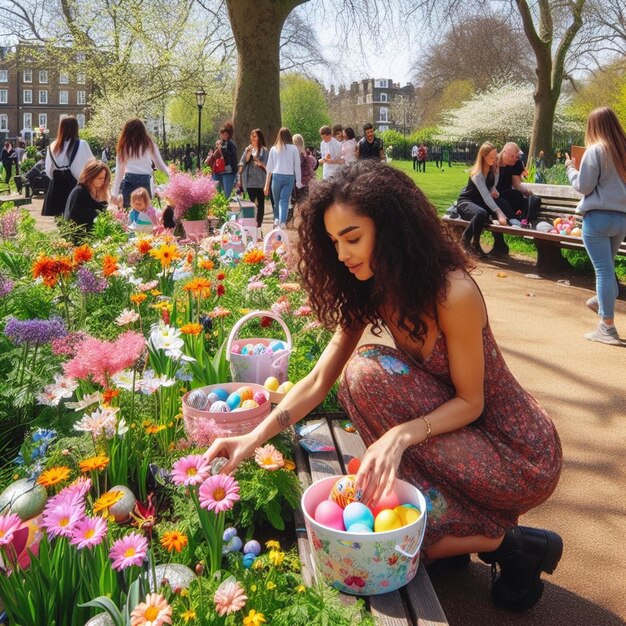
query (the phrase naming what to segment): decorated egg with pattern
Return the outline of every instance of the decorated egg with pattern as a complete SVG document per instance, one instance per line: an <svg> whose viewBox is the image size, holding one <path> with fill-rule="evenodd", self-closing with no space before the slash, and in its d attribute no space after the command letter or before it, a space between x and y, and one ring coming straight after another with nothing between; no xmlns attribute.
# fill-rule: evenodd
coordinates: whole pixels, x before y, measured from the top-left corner
<svg viewBox="0 0 626 626"><path fill-rule="evenodd" d="M216 413L221 413L230 412L231 410L228 404L225 401L219 400L210 405L209 412Z"/></svg>
<svg viewBox="0 0 626 626"><path fill-rule="evenodd" d="M195 409L200 410L204 410L209 403L209 399L203 391L199 389L195 389L188 394L186 402L189 406Z"/></svg>
<svg viewBox="0 0 626 626"><path fill-rule="evenodd" d="M362 490L356 491L356 475L346 475L338 480L330 491L329 498L336 503L343 509L352 502L359 501L362 496Z"/></svg>

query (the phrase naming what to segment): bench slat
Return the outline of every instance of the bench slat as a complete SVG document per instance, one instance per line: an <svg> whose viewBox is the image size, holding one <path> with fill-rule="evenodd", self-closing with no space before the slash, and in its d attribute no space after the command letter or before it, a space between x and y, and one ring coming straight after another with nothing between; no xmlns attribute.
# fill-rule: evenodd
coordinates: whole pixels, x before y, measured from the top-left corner
<svg viewBox="0 0 626 626"><path fill-rule="evenodd" d="M418 626L447 626L448 622L442 607L434 591L430 580L423 564L421 562L418 571L414 579L407 585L403 589L407 599L407 603L411 617Z"/></svg>

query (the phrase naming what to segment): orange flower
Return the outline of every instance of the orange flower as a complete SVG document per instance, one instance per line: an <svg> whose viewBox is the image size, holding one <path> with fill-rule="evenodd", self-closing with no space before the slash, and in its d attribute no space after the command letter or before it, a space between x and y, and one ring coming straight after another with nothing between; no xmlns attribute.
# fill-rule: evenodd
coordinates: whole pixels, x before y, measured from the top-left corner
<svg viewBox="0 0 626 626"><path fill-rule="evenodd" d="M188 292L192 293L196 297L208 298L211 292L210 288L212 282L205 278L199 277L193 279L184 285L183 289Z"/></svg>
<svg viewBox="0 0 626 626"><path fill-rule="evenodd" d="M287 282L279 285L279 287L282 291L287 292L293 292L298 291L302 288L301 287L298 283L287 283Z"/></svg>
<svg viewBox="0 0 626 626"><path fill-rule="evenodd" d="M192 264L194 258L194 254L193 251L189 250L186 255L186 263L188 264Z"/></svg>
<svg viewBox="0 0 626 626"><path fill-rule="evenodd" d="M131 294L130 299L130 301L134 304L138 305L138 306L147 299L147 295L143 293L138 293L134 294Z"/></svg>
<svg viewBox="0 0 626 626"><path fill-rule="evenodd" d="M201 324L193 323L189 323L180 327L180 333L187 335L192 335L197 336L202 332L203 328Z"/></svg>
<svg viewBox="0 0 626 626"><path fill-rule="evenodd" d="M57 284L59 277L68 275L73 271L74 267L71 258L63 256L55 257L50 257L43 255L38 258L33 265L32 270L33 279L41 277L45 285L52 288Z"/></svg>
<svg viewBox="0 0 626 626"><path fill-rule="evenodd" d="M41 473L37 479L37 483L45 487L53 486L68 479L70 475L70 468L65 466L55 466Z"/></svg>
<svg viewBox="0 0 626 626"><path fill-rule="evenodd" d="M257 248L253 248L244 254L242 258L243 261L248 264L256 264L261 262L265 259L265 255L261 249Z"/></svg>
<svg viewBox="0 0 626 626"><path fill-rule="evenodd" d="M176 552L180 553L184 547L188 545L188 540L187 536L175 530L174 531L164 532L160 539L161 546L171 553L175 550Z"/></svg>
<svg viewBox="0 0 626 626"><path fill-rule="evenodd" d="M198 264L200 268L201 269L208 270L212 270L215 266L214 262L212 260L208 259L201 259Z"/></svg>
<svg viewBox="0 0 626 626"><path fill-rule="evenodd" d="M74 249L74 262L78 265L90 261L93 257L93 251L87 243L81 246Z"/></svg>
<svg viewBox="0 0 626 626"><path fill-rule="evenodd" d="M118 270L117 257L106 254L103 259L103 276L107 277L112 275Z"/></svg>
<svg viewBox="0 0 626 626"><path fill-rule="evenodd" d="M145 432L148 434L157 434L163 430L165 430L166 426L164 425L158 425L150 423L151 424L145 425Z"/></svg>
<svg viewBox="0 0 626 626"><path fill-rule="evenodd" d="M99 498L95 502L93 506L93 512L96 514L101 513L104 515L108 515L108 509L116 503L123 498L123 492L116 490L112 490L105 493Z"/></svg>
<svg viewBox="0 0 626 626"><path fill-rule="evenodd" d="M119 390L107 389L103 392L102 396L103 398L103 404L110 404L113 399L114 398L118 396L119 396Z"/></svg>
<svg viewBox="0 0 626 626"><path fill-rule="evenodd" d="M152 248L151 242L149 240L145 239L139 239L135 244L138 251L143 255L147 254Z"/></svg>
<svg viewBox="0 0 626 626"><path fill-rule="evenodd" d="M92 471L97 471L105 469L109 463L109 457L102 455L90 457L79 462L79 467L81 472L86 473Z"/></svg>
<svg viewBox="0 0 626 626"><path fill-rule="evenodd" d="M150 255L161 262L161 266L165 268L169 267L174 260L177 260L182 258L179 250L176 245L165 243L155 249L150 250Z"/></svg>

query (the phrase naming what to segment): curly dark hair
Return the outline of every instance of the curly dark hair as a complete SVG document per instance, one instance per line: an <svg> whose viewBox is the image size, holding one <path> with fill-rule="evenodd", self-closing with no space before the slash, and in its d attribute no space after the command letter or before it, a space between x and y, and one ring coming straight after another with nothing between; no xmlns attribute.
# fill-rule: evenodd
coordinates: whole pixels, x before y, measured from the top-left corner
<svg viewBox="0 0 626 626"><path fill-rule="evenodd" d="M382 328L380 312L382 306L390 303L398 317L397 323L414 341L423 341L427 331L423 316L437 317L437 303L444 299L450 271L469 268L468 259L449 233L442 225L434 207L409 177L394 167L378 162L363 160L344 167L334 176L311 186L309 194L302 206L299 230L299 269L305 286L309 292L310 302L320 321L327 329L333 330L339 325L345 329L353 324L373 324L373 333L380 335ZM358 215L371 217L375 225L376 239L370 264L375 276L366 281L358 281L339 259L333 243L326 232L324 221L325 212L334 203L350 204Z"/></svg>

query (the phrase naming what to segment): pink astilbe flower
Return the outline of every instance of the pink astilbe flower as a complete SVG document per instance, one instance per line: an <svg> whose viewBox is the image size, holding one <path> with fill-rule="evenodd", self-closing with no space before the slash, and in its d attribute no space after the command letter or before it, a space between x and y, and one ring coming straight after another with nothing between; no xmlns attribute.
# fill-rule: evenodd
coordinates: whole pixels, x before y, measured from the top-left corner
<svg viewBox="0 0 626 626"><path fill-rule="evenodd" d="M210 446L214 440L221 437L225 437L230 435L230 431L222 428L218 426L214 419L208 419L202 418L198 419L186 416L184 418L185 431L192 442L198 446Z"/></svg>
<svg viewBox="0 0 626 626"><path fill-rule="evenodd" d="M255 461L260 467L269 471L274 471L284 466L284 459L282 454L271 444L266 445L255 449Z"/></svg>
<svg viewBox="0 0 626 626"><path fill-rule="evenodd" d="M136 533L132 533L120 539L114 543L110 551L109 556L112 562L112 568L119 571L131 566L141 566L146 556L148 547L148 540L140 534Z"/></svg>
<svg viewBox="0 0 626 626"><path fill-rule="evenodd" d="M217 474L209 477L199 488L200 506L217 514L231 509L236 501L240 499L238 482L233 478L222 474Z"/></svg>
<svg viewBox="0 0 626 626"><path fill-rule="evenodd" d="M171 478L174 484L181 486L189 486L201 484L210 476L210 466L206 458L200 455L188 455L175 462L172 469Z"/></svg>
<svg viewBox="0 0 626 626"><path fill-rule="evenodd" d="M0 546L4 546L10 544L13 540L16 532L20 529L22 522L21 518L15 514L8 514L6 515L0 515Z"/></svg>
<svg viewBox="0 0 626 626"><path fill-rule="evenodd" d="M108 528L107 521L102 517L97 517L93 518L85 517L74 525L71 535L70 543L76 546L78 550L95 547L101 543L107 534Z"/></svg>
<svg viewBox="0 0 626 626"><path fill-rule="evenodd" d="M145 347L145 341L143 335L133 331L129 331L122 334L114 341L104 341L89 337L78 346L75 357L64 365L65 374L72 378L84 380L91 378L102 386L107 386L109 377L132 366L139 358Z"/></svg>
<svg viewBox="0 0 626 626"><path fill-rule="evenodd" d="M238 581L226 580L219 586L214 595L215 608L220 616L228 615L242 609L245 605L248 598L245 594L243 589Z"/></svg>
<svg viewBox="0 0 626 626"><path fill-rule="evenodd" d="M196 178L186 173L178 172L171 175L168 183L163 192L165 197L169 198L174 205L174 214L176 219L184 218L186 213L191 206L198 204L206 204L212 200L217 193L217 182L213 180L210 176L200 176Z"/></svg>
<svg viewBox="0 0 626 626"><path fill-rule="evenodd" d="M51 346L52 353L58 356L75 356L77 348L88 336L87 334L82 331L78 331L69 333L63 337L52 339Z"/></svg>
<svg viewBox="0 0 626 626"><path fill-rule="evenodd" d="M131 621L130 626L162 626L165 624L172 624L172 609L168 602L161 594L152 593L147 595L145 602L137 604L131 613Z"/></svg>

